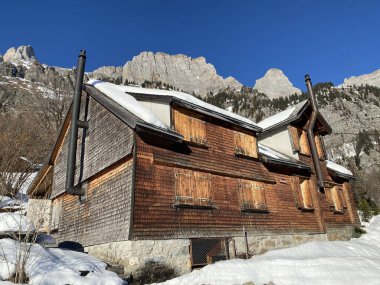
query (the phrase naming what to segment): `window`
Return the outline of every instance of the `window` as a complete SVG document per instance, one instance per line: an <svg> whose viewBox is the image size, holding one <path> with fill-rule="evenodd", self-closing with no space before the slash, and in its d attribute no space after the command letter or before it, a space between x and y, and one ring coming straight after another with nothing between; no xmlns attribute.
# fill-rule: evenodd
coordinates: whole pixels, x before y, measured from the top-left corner
<svg viewBox="0 0 380 285"><path fill-rule="evenodd" d="M334 187L329 187L325 189L326 196L330 210L338 213L342 213L345 211L343 210L347 208L346 201L346 200L344 196L344 191L343 187L339 186L332 186Z"/></svg>
<svg viewBox="0 0 380 285"><path fill-rule="evenodd" d="M252 135L245 134L240 132L234 131L234 136L235 154L240 155L256 158L258 157L257 154L257 145L256 138Z"/></svg>
<svg viewBox="0 0 380 285"><path fill-rule="evenodd" d="M175 207L185 207L212 208L213 205L210 194L211 188L211 174L204 173L188 170L183 170L175 172Z"/></svg>
<svg viewBox="0 0 380 285"><path fill-rule="evenodd" d="M293 149L296 152L298 152L302 154L311 155L310 145L309 144L306 130L301 129L291 126L288 127L292 143ZM323 141L321 137L317 134L316 134L314 139L315 141L317 151L319 158L324 159L325 159L325 154Z"/></svg>
<svg viewBox="0 0 380 285"><path fill-rule="evenodd" d="M253 181L239 179L239 191L238 191L240 206L242 211L251 212L268 212L268 208L266 203L265 192L265 187L264 183Z"/></svg>
<svg viewBox="0 0 380 285"><path fill-rule="evenodd" d="M174 127L177 132L183 135L185 141L192 142L205 145L207 141L206 134L205 122L196 118L186 115L176 110L173 110L174 123Z"/></svg>
<svg viewBox="0 0 380 285"><path fill-rule="evenodd" d="M296 207L299 209L307 211L308 210L313 210L313 206L311 197L310 188L310 184L308 179L302 178L297 176L293 176L291 179L291 184L295 198L296 203Z"/></svg>
<svg viewBox="0 0 380 285"><path fill-rule="evenodd" d="M325 159L325 154L323 141L322 137L318 136L320 135L315 135L315 142L317 150L317 151L319 158L324 159Z"/></svg>

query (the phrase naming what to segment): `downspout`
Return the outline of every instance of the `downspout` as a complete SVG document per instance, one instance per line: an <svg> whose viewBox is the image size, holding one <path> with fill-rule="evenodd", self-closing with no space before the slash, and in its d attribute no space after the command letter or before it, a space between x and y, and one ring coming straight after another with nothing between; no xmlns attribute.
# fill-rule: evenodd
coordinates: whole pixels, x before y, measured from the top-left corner
<svg viewBox="0 0 380 285"><path fill-rule="evenodd" d="M84 195L84 191L79 182L78 185L74 186L76 164L76 156L77 148L78 132L79 128L83 128L86 127L86 122L79 121L81 98L82 91L83 85L83 81L85 65L86 57L86 50L81 50L78 60L76 78L75 87L72 106L72 115L70 131L69 144L66 179L66 192L71 195L76 195L80 196Z"/></svg>
<svg viewBox="0 0 380 285"><path fill-rule="evenodd" d="M311 106L312 108L312 112L307 130L307 134L311 151L313 161L317 178L317 184L319 191L323 192L324 190L324 186L323 177L317 150L314 137L314 128L316 121L319 112L315 96L312 89L312 84L309 75L305 75L305 80L307 89L310 99Z"/></svg>

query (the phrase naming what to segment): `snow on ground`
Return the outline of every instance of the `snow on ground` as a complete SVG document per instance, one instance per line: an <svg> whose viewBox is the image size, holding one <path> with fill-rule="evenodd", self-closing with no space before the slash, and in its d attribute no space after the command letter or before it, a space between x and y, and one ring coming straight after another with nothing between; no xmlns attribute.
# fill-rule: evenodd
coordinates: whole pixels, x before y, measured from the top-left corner
<svg viewBox="0 0 380 285"><path fill-rule="evenodd" d="M1 233L14 232L27 232L34 231L35 229L32 222L25 216L23 215L19 212L3 212L5 213L0 213L0 235Z"/></svg>
<svg viewBox="0 0 380 285"><path fill-rule="evenodd" d="M26 265L26 273L29 278L29 284L48 285L80 284L83 285L122 285L126 283L113 272L105 270L106 264L100 261L95 258L83 253L55 248L47 249L37 244L33 244L30 248L30 254L28 257ZM18 242L10 239L0 239L0 280L7 280L15 271L15 266L16 258L21 249L26 249L22 246ZM85 276L80 276L81 271L91 271Z"/></svg>
<svg viewBox="0 0 380 285"><path fill-rule="evenodd" d="M335 285L360 284L380 284L380 215L373 218L366 229L367 233L359 238L348 241L333 241L311 242L290 248L274 250L248 260L237 260L222 261L205 267L198 271L194 271L186 275L161 283L167 285L188 284L242 284L250 281L257 285L272 282L277 285L285 284L294 285L300 284L321 285L331 284Z"/></svg>

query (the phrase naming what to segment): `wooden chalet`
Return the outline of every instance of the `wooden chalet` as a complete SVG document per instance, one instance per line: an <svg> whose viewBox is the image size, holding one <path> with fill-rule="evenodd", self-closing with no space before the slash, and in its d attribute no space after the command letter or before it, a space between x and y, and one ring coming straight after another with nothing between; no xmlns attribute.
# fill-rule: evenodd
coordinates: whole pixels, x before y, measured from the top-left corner
<svg viewBox="0 0 380 285"><path fill-rule="evenodd" d="M87 125L78 131L75 174L75 186L81 190L72 196L65 189L72 108L67 116L56 143L47 161L28 190L31 196L47 196L51 201L50 231L61 242L72 241L80 244L90 253L123 264L127 271L144 266L145 257L153 258L156 253L168 264L178 256L184 257L174 265L179 275L187 271L192 267L212 261L212 253L222 250L211 241L241 238L244 229L250 241L259 236L276 240L276 236L299 236L301 240L313 240L313 236L324 237L343 237L338 234L360 224L349 182L354 177L346 169L326 161L322 137L332 130L320 114L316 120L315 139L324 181L324 189L318 189L315 171L305 130L312 111L308 100L257 124L250 120L203 102L190 95L181 92L116 85L99 81L91 81L83 87L79 119ZM195 253L202 244L202 240L207 251L202 258ZM148 255L143 247L152 247ZM139 257L139 250L144 251L144 257ZM255 244L251 243L251 250L255 253ZM157 246L162 248L160 252L155 251ZM133 251L133 244L139 244ZM122 258L119 253L125 250Z"/></svg>

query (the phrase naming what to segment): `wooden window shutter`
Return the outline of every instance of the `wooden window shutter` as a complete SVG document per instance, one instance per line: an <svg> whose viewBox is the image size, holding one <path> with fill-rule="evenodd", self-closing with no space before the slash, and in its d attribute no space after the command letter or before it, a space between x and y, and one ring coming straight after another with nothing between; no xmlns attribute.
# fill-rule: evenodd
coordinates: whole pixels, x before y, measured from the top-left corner
<svg viewBox="0 0 380 285"><path fill-rule="evenodd" d="M267 211L267 207L265 193L265 188L263 183L241 179L239 182L239 199L242 211Z"/></svg>
<svg viewBox="0 0 380 285"><path fill-rule="evenodd" d="M312 209L313 207L310 190L309 183L309 181L305 179L301 184L301 189L303 201L303 205L305 209Z"/></svg>
<svg viewBox="0 0 380 285"><path fill-rule="evenodd" d="M234 130L234 135L235 153L238 154L256 158L258 157L257 152L257 144L256 137L243 133L235 131Z"/></svg>
<svg viewBox="0 0 380 285"><path fill-rule="evenodd" d="M325 191L326 199L328 203L329 208L333 210L334 210L335 206L332 194L332 188L325 188Z"/></svg>
<svg viewBox="0 0 380 285"><path fill-rule="evenodd" d="M342 204L343 209L346 209L347 207L347 205L345 195L345 191L344 187L338 187L340 200Z"/></svg>
<svg viewBox="0 0 380 285"><path fill-rule="evenodd" d="M291 179L291 184L293 192L295 198L296 206L299 209L313 209L313 205L312 202L310 189L309 180L305 179L301 179L300 177L296 176L292 176Z"/></svg>
<svg viewBox="0 0 380 285"><path fill-rule="evenodd" d="M210 201L211 180L211 176L208 174L204 174L195 172L194 174L195 184L194 182L195 190L194 196L196 200L198 205L204 206L208 206Z"/></svg>
<svg viewBox="0 0 380 285"><path fill-rule="evenodd" d="M339 212L342 212L343 210L343 208L339 193L339 188L338 186L334 186L331 190L332 190L332 197L334 202L335 210Z"/></svg>
<svg viewBox="0 0 380 285"><path fill-rule="evenodd" d="M325 157L324 149L321 137L319 135L315 135L315 142L319 158L324 159Z"/></svg>
<svg viewBox="0 0 380 285"><path fill-rule="evenodd" d="M295 203L297 208L302 209L303 207L303 202L301 190L300 185L300 178L297 176L292 176L291 179L291 185L293 192L293 194L295 199Z"/></svg>
<svg viewBox="0 0 380 285"><path fill-rule="evenodd" d="M290 134L293 150L293 151L298 152L301 150L300 146L300 142L299 138L298 129L292 126L288 126L289 136Z"/></svg>
<svg viewBox="0 0 380 285"><path fill-rule="evenodd" d="M206 133L205 122L196 118L191 117L180 112L176 110L173 111L174 122L174 126L175 130L183 136L185 141L194 142L200 144L205 144L207 141L206 137Z"/></svg>
<svg viewBox="0 0 380 285"><path fill-rule="evenodd" d="M300 141L301 153L308 155L310 155L310 149L307 134L308 133L304 130L302 130L300 138Z"/></svg>
<svg viewBox="0 0 380 285"><path fill-rule="evenodd" d="M180 206L180 205L201 206L211 206L210 192L211 190L211 175L206 173L202 173L189 170L183 170L175 172L175 196L176 200L175 205Z"/></svg>

